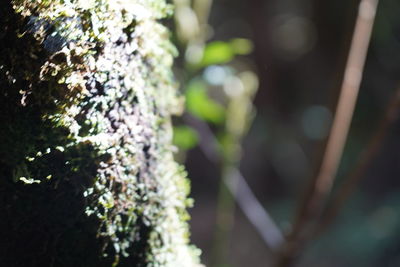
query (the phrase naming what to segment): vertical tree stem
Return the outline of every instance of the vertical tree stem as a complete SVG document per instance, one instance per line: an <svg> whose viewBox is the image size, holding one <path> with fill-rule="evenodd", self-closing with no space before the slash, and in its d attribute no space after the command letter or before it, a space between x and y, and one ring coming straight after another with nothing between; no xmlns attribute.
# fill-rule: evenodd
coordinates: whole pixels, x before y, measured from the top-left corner
<svg viewBox="0 0 400 267"><path fill-rule="evenodd" d="M282 267L290 266L299 249L299 243L306 238L308 232L306 228L309 224L319 216L332 186L341 158L353 115L361 81L369 43L372 31L378 0L361 0L348 58L345 69L335 116L320 169L318 173L313 180L301 205L297 214L292 231L289 236L286 244L283 249L281 254L278 259L277 266Z"/></svg>
<svg viewBox="0 0 400 267"><path fill-rule="evenodd" d="M372 160L378 152L385 138L390 127L399 117L400 95L400 87L394 94L393 98L389 104L377 130L369 142L366 149L362 153L357 165L355 167L333 198L330 205L326 208L317 228L314 235L318 235L324 231L330 226L334 219L342 208L348 198L353 191L365 172Z"/></svg>

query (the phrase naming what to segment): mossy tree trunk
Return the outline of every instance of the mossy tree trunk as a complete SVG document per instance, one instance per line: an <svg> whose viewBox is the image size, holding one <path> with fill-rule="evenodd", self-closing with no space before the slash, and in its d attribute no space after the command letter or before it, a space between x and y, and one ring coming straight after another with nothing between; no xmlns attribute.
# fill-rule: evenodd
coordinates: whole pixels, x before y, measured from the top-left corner
<svg viewBox="0 0 400 267"><path fill-rule="evenodd" d="M188 244L187 211L189 187L183 169L174 161L172 153L170 116L180 111L181 101L177 94L171 71L171 66L175 50L168 39L169 33L158 21L171 13L171 6L160 0L3 0L0 7L0 251L0 266L158 266L198 266L198 252Z"/></svg>

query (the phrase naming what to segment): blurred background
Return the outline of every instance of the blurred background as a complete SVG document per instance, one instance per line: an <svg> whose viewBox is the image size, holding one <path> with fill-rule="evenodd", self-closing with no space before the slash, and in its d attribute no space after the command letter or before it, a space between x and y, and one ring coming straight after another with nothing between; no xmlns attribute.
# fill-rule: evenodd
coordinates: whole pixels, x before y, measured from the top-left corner
<svg viewBox="0 0 400 267"><path fill-rule="evenodd" d="M320 161L335 109L356 18L359 1L351 0L320 1L314 0L198 0L186 7L188 1L177 1L176 36L180 56L177 62L176 72L187 99L187 114L176 122L176 143L181 151L177 156L186 166L192 185L192 198L196 201L191 213L192 242L203 250L202 259L207 266L245 266L260 267L271 266L272 254L260 234L237 205L230 202L221 180L232 165L240 170L258 200L271 216L283 233L288 233L305 190ZM400 121L395 114L379 142L378 148L363 172L354 192L347 200L332 224L320 235L305 247L295 266L313 267L348 266L392 266L400 266L400 133ZM354 117L334 186L333 193L358 165L370 141L379 128L386 109L400 87L400 0L382 0L379 4ZM201 129L217 137L221 158L209 147L209 154L203 152L213 142ZM203 15L194 20L193 11ZM253 101L254 107L249 106L249 101ZM224 227L217 226L221 221Z"/></svg>

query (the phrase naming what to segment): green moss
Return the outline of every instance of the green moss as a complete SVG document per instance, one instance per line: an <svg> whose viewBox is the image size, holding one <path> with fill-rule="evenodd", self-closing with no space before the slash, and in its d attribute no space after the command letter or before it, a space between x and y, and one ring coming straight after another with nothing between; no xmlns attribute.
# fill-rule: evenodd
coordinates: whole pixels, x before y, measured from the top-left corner
<svg viewBox="0 0 400 267"><path fill-rule="evenodd" d="M157 21L171 13L171 7L162 0L126 0L44 1L15 0L8 2L0 17L0 28L4 33L0 38L0 86L3 90L0 100L2 107L0 135L3 139L0 149L0 170L3 176L0 185L6 195L2 199L0 212L10 215L0 226L10 232L3 234L10 239L9 249L36 233L33 228L27 235L21 232L24 226L13 222L29 220L28 226L43 229L50 226L58 229L37 242L44 252L26 259L25 263L35 261L46 267L50 261L57 266L100 266L114 264L140 266L198 266L198 251L188 245L187 209L189 188L185 172L174 160L171 147L172 133L170 117L181 110L181 100L178 95L171 71L171 66L176 50L168 40L169 32ZM76 260L88 249L92 249L92 257L86 256L88 262L76 264ZM35 212L17 210L25 205L45 216L38 220ZM95 257L100 253L104 255L103 260ZM64 210L70 199L72 206ZM50 246L46 242L56 242Z"/></svg>

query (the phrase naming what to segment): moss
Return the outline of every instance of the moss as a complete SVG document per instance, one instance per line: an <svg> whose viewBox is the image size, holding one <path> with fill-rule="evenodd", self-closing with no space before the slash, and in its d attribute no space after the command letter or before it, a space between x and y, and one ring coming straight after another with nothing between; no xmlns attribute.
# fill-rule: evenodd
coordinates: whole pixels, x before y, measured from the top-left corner
<svg viewBox="0 0 400 267"><path fill-rule="evenodd" d="M118 264L125 266L197 266L198 251L188 245L187 209L189 188L185 173L173 158L171 146L171 115L180 111L181 101L174 83L171 66L176 51L168 40L169 32L157 21L171 13L171 7L162 0L126 0L44 1L15 0L6 2L4 9L0 11L0 84L1 125L0 135L3 140L0 145L0 212L7 216L0 223L0 258L6 266L109 266ZM34 240L26 245L26 240Z"/></svg>

